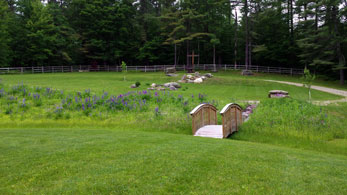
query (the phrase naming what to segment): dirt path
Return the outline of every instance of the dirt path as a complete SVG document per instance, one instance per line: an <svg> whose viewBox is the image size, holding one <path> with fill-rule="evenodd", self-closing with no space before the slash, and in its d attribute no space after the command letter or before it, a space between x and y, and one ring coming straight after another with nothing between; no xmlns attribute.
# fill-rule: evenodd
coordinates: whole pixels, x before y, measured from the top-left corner
<svg viewBox="0 0 347 195"><path fill-rule="evenodd" d="M341 90L325 87L313 85L312 84L311 88L317 90L333 94L342 96L344 97L343 99L335 100L317 101L313 101L314 104L321 105L327 105L333 103L343 102L347 102L347 91L343 90ZM290 82L284 81L268 80L264 80L270 82L274 82L284 84L292 85L300 87L303 87L303 84L301 83Z"/></svg>

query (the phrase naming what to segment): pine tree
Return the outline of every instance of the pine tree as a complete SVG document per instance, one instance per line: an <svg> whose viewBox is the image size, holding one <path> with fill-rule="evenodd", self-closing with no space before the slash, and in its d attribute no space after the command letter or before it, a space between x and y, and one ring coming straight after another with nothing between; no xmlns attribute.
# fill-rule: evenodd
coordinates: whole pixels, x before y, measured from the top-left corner
<svg viewBox="0 0 347 195"><path fill-rule="evenodd" d="M9 14L10 14L9 11L7 3L3 1L1 1L0 4L0 67L4 66L8 66L8 64L10 61L9 56L10 58L10 51L9 44L11 41L11 39L9 33L9 19L10 21Z"/></svg>

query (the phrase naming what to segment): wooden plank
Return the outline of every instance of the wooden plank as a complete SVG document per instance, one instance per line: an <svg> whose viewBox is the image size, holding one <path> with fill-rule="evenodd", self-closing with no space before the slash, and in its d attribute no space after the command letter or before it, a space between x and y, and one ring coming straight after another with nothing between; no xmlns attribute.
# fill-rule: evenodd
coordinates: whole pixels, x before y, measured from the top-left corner
<svg viewBox="0 0 347 195"><path fill-rule="evenodd" d="M222 139L223 137L223 129L222 125L209 125L202 127L195 132L194 136L204 137L217 138Z"/></svg>

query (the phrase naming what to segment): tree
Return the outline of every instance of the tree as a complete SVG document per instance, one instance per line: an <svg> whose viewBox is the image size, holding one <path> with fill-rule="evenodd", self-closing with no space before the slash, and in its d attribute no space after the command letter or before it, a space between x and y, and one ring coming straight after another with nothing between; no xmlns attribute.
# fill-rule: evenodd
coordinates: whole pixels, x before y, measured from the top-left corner
<svg viewBox="0 0 347 195"><path fill-rule="evenodd" d="M49 62L48 59L53 56L54 44L57 34L55 27L53 23L53 19L48 10L39 0L34 0L29 2L24 2L23 7L25 10L23 17L24 22L24 26L26 34L25 38L24 43L27 46L23 57L26 58L23 63L33 66L42 66L50 63Z"/></svg>
<svg viewBox="0 0 347 195"><path fill-rule="evenodd" d="M0 4L0 67L4 66L8 66L8 65L10 61L9 59L10 55L9 42L10 44L11 40L9 32L9 19L10 21L9 13L10 15L7 3L3 1L1 1Z"/></svg>
<svg viewBox="0 0 347 195"><path fill-rule="evenodd" d="M312 83L315 79L315 75L312 75L308 69L306 67L304 70L304 74L302 80L303 78L303 83L304 87L308 88L309 100L310 103L311 101L311 89Z"/></svg>

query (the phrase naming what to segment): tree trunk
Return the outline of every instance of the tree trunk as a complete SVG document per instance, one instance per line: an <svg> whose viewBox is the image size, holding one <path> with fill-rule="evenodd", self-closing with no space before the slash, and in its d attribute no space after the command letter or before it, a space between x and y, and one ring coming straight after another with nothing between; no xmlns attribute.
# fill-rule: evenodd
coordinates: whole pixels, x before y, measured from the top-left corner
<svg viewBox="0 0 347 195"><path fill-rule="evenodd" d="M176 68L177 62L177 45L175 42L174 49L175 50L174 53L175 51L174 58L175 58L174 61L174 65Z"/></svg>
<svg viewBox="0 0 347 195"><path fill-rule="evenodd" d="M340 69L340 84L343 85L344 85L345 80L344 75L344 69Z"/></svg>
<svg viewBox="0 0 347 195"><path fill-rule="evenodd" d="M316 33L318 30L318 4L317 6L318 2L317 0L316 0L315 7L315 27Z"/></svg>
<svg viewBox="0 0 347 195"><path fill-rule="evenodd" d="M186 46L186 51L187 55L186 53L187 59L186 58L187 63L186 61L188 67L190 64L189 59L189 55L188 57L189 53L189 42L187 39Z"/></svg>
<svg viewBox="0 0 347 195"><path fill-rule="evenodd" d="M248 61L249 54L248 56L249 48L249 37L248 20L248 0L245 0L245 28L246 35L245 40L245 62L246 70L248 70L248 65L249 59Z"/></svg>
<svg viewBox="0 0 347 195"><path fill-rule="evenodd" d="M234 47L234 62L235 68L236 70L237 62L237 37L238 23L237 19L238 19L236 7L235 8L235 31L234 40L235 38Z"/></svg>
<svg viewBox="0 0 347 195"><path fill-rule="evenodd" d="M289 0L289 11L288 9L289 14L288 12L290 19L290 33L291 39L293 42L293 35L294 37L293 32L294 27L293 20L293 0Z"/></svg>
<svg viewBox="0 0 347 195"><path fill-rule="evenodd" d="M198 63L196 64L200 65L200 41L198 39Z"/></svg>
<svg viewBox="0 0 347 195"><path fill-rule="evenodd" d="M215 44L213 47L213 60L214 70L216 73L216 66L215 59L216 61L215 54Z"/></svg>
<svg viewBox="0 0 347 195"><path fill-rule="evenodd" d="M336 43L336 52L338 60L338 65L340 76L340 84L343 85L344 85L344 79L345 81L344 74L344 69L346 64L345 63L345 58L341 50L341 45L339 37L338 24L339 22L337 17L338 15L338 10L337 6L333 6L332 8L332 12L333 18L335 35Z"/></svg>

